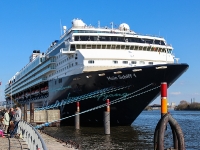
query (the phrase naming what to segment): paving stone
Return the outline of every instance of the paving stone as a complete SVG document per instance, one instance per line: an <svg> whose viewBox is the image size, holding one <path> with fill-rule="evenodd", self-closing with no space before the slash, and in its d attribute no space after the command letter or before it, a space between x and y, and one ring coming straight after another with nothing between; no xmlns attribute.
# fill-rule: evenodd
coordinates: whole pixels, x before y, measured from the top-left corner
<svg viewBox="0 0 200 150"><path fill-rule="evenodd" d="M9 135L5 135L5 137L0 137L0 150L30 150L28 147L28 146L25 141L21 140L23 139L9 138Z"/></svg>

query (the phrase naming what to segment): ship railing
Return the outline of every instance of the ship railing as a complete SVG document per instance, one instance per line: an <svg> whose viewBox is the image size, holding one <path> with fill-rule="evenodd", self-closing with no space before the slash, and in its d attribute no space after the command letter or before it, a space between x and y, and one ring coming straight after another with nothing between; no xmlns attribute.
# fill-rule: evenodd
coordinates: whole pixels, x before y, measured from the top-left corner
<svg viewBox="0 0 200 150"><path fill-rule="evenodd" d="M23 121L21 121L18 123L17 134L19 134L28 145L29 149L34 150L39 150L37 149L43 150L47 150L47 147L43 139L37 130L38 129L35 129L32 125L27 122Z"/></svg>
<svg viewBox="0 0 200 150"><path fill-rule="evenodd" d="M12 84L13 89L12 89L14 93L15 85L17 88L18 85L27 84L23 81L26 81L28 79L37 72L44 68L53 62L50 61L52 60L47 60L47 61L42 64L42 65L37 68L32 72L30 74L26 74L20 77L20 79L17 79L19 80L13 83ZM5 91L6 89L9 93L9 91L11 87L10 83L9 85L8 83L5 87ZM38 78L39 73L38 75L37 73L37 77L35 76L36 77L34 78ZM34 80L33 77L32 79Z"/></svg>
<svg viewBox="0 0 200 150"><path fill-rule="evenodd" d="M111 28L106 26L104 27L96 27L98 28L91 26L87 26L83 27L75 28L76 30L73 30L73 33L105 33L120 34L125 34L123 35L127 34L132 35L147 36L155 37L159 38L163 38L163 37L159 35L160 36L156 35L147 34L135 33L134 31L130 30L125 31L121 31L117 28ZM84 30L78 30L79 29L102 29L106 30L105 29L109 31L102 31L94 30L96 31ZM110 32L111 31L113 32Z"/></svg>

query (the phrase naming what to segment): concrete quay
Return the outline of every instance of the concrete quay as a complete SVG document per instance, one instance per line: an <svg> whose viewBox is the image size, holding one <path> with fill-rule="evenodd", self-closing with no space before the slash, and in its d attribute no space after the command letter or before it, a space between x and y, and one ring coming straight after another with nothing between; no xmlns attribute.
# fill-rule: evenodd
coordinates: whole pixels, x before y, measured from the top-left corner
<svg viewBox="0 0 200 150"><path fill-rule="evenodd" d="M8 135L5 135L5 137L0 137L0 150L32 150L28 148L28 144L24 141L22 140L24 139L10 138L10 137L9 133ZM43 139L46 145L48 150L79 150L75 148L70 145L60 141L44 133L40 132L39 132Z"/></svg>
<svg viewBox="0 0 200 150"><path fill-rule="evenodd" d="M9 139L9 135L5 135L5 137L0 137L0 150L30 150L28 147L27 143L24 141L22 140L24 139L10 138Z"/></svg>
<svg viewBox="0 0 200 150"><path fill-rule="evenodd" d="M79 150L73 147L72 146L72 145L64 143L66 142L59 141L59 140L48 135L42 132L39 132L45 143L48 149L49 150Z"/></svg>

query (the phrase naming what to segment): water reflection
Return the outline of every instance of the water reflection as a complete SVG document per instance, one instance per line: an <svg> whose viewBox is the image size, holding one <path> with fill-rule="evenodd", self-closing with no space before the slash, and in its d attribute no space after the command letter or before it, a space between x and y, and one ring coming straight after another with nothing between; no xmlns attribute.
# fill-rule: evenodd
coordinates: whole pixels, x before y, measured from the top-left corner
<svg viewBox="0 0 200 150"><path fill-rule="evenodd" d="M75 128L70 126L71 127L59 127L61 128L51 127L45 128L45 131L55 137L62 139L66 141L71 140L79 144L83 150L88 150L114 149L129 150L134 149L132 150L143 149L153 149L153 136L155 128L157 123L160 118L160 111L144 111L135 121L131 126L127 126L111 127L111 135L104 135L104 127L97 127L93 128L89 127L83 127L79 130L75 130ZM183 112L175 111L171 111L172 116L177 120L181 127L183 131L185 137L185 141L186 149L196 150L200 148L200 142L199 138L200 132L200 112L182 111ZM165 134L165 147L168 148L173 146L172 139L172 134L169 125Z"/></svg>

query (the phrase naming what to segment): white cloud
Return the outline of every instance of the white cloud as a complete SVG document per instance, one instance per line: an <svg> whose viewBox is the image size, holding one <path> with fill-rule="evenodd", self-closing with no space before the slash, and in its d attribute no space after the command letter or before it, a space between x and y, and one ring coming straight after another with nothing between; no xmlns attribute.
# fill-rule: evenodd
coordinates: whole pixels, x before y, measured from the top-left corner
<svg viewBox="0 0 200 150"><path fill-rule="evenodd" d="M194 93L194 95L200 95L200 93Z"/></svg>
<svg viewBox="0 0 200 150"><path fill-rule="evenodd" d="M172 92L169 94L174 95L180 95L182 93L180 92Z"/></svg>
<svg viewBox="0 0 200 150"><path fill-rule="evenodd" d="M183 85L186 83L183 81L182 81L178 84Z"/></svg>

